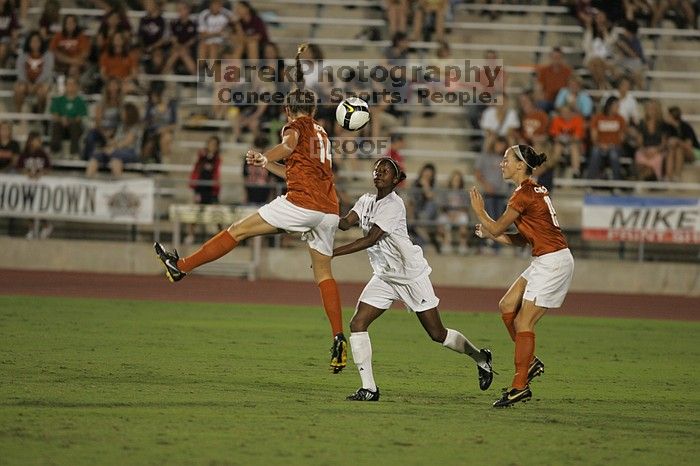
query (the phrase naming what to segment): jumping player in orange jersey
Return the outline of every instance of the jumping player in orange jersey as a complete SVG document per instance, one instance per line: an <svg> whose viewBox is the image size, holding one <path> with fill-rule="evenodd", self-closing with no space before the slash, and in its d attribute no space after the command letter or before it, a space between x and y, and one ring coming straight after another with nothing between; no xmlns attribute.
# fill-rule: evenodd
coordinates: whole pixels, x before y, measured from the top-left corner
<svg viewBox="0 0 700 466"><path fill-rule="evenodd" d="M531 264L511 286L499 303L503 321L515 345L515 375L510 389L506 389L501 398L494 403L493 407L506 407L529 400L532 396L529 384L532 379L544 372L544 364L534 355L535 343L534 326L548 309L561 307L571 283L574 269L574 261L558 222L555 210L546 188L533 182L530 178L534 169L546 161L546 155L536 153L532 147L525 145L515 145L506 150L501 163L503 178L514 183L516 188L508 203L505 213L495 221L485 211L483 198L475 187L470 192L471 204L480 222L476 227L476 236L492 239L504 244L519 245L531 244L533 259ZM511 234L505 232L513 222L519 232Z"/></svg>
<svg viewBox="0 0 700 466"><path fill-rule="evenodd" d="M249 164L266 167L273 173L284 176L287 182L287 194L261 207L257 212L232 225L209 240L198 250L188 257L180 258L176 251L168 252L158 242L154 245L156 253L165 266L167 277L173 282L178 281L195 268L224 256L236 247L239 242L251 237L288 232L301 232L308 245L315 281L319 288L324 307L332 328L333 336L330 365L333 373L338 373L346 366L347 354L347 343L343 333L341 306L338 288L332 274L331 263L334 237L339 221L339 208L332 171L330 146L326 132L313 118L316 110L316 95L311 91L305 89L299 56L305 49L306 45L299 45L296 57L296 79L299 87L287 95L285 109L289 123L282 129L282 142L263 154L252 150L247 152L246 159ZM275 163L285 159L285 165Z"/></svg>

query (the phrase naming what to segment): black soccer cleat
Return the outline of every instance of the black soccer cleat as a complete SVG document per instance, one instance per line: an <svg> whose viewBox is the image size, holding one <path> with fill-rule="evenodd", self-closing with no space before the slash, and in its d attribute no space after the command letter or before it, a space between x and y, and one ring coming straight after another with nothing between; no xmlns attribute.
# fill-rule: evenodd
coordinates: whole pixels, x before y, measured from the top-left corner
<svg viewBox="0 0 700 466"><path fill-rule="evenodd" d="M500 408L510 407L516 403L521 402L526 402L532 398L532 393L528 385L525 388L521 390L514 388L504 390L502 397L500 399L493 403L493 407Z"/></svg>
<svg viewBox="0 0 700 466"><path fill-rule="evenodd" d="M478 372L479 386L482 391L487 390L490 386L493 380L493 376L494 374L492 366L492 355L490 349L481 349L481 353L485 355L486 361L485 363L487 367L486 369L477 364Z"/></svg>
<svg viewBox="0 0 700 466"><path fill-rule="evenodd" d="M543 362L536 357L535 356L532 362L529 367L528 374L528 378L527 380L528 384L536 377L544 373L544 366Z"/></svg>
<svg viewBox="0 0 700 466"><path fill-rule="evenodd" d="M347 348L348 344L342 332L335 335L331 349L331 355L330 368L334 374L340 373L346 366L347 362Z"/></svg>
<svg viewBox="0 0 700 466"><path fill-rule="evenodd" d="M165 250L160 243L156 242L154 245L154 249L156 254L165 267L166 277L172 282L177 282L184 278L187 274L179 269L177 265L179 258L179 256L176 250L172 253Z"/></svg>
<svg viewBox="0 0 700 466"><path fill-rule="evenodd" d="M379 401L380 395L379 388L378 386L375 392L371 391L368 389L362 388L358 389L355 393L346 397L346 400L351 401Z"/></svg>

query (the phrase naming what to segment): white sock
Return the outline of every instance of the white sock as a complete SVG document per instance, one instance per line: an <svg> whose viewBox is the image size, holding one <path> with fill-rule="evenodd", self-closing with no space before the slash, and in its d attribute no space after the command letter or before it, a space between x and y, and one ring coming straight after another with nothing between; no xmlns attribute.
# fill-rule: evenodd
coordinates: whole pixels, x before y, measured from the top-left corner
<svg viewBox="0 0 700 466"><path fill-rule="evenodd" d="M370 338L368 332L358 332L352 333L349 338L353 359L359 371L362 382L362 387L376 393L377 389L374 379L372 368L372 348Z"/></svg>
<svg viewBox="0 0 700 466"><path fill-rule="evenodd" d="M446 347L462 354L466 354L472 358L477 364L485 363L486 359L479 349L474 346L465 336L458 331L448 328L445 340L442 344Z"/></svg>

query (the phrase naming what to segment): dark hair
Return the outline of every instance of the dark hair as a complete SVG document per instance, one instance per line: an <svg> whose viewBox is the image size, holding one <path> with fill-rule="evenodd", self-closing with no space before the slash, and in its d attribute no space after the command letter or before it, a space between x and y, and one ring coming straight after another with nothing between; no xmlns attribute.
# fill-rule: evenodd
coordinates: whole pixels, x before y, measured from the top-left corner
<svg viewBox="0 0 700 466"><path fill-rule="evenodd" d="M209 140L213 140L216 142L217 146L217 151L220 150L221 145L221 141L218 135L211 135L207 140L207 146L209 141Z"/></svg>
<svg viewBox="0 0 700 466"><path fill-rule="evenodd" d="M26 54L28 54L31 52L30 45L33 37L37 37L39 39L40 47L40 52L43 56L47 49L46 45L42 39L40 33L35 30L30 32L25 41L24 47L23 49Z"/></svg>
<svg viewBox="0 0 700 466"><path fill-rule="evenodd" d="M295 80L297 88L288 93L286 97L286 109L292 114L302 113L314 117L316 110L316 96L313 91L306 90L303 73L301 66L300 55L307 49L307 44L299 44L295 60L296 64L295 75Z"/></svg>
<svg viewBox="0 0 700 466"><path fill-rule="evenodd" d="M245 7L250 13L253 18L259 16L255 8L248 1L244 0L240 0L239 2L238 0L238 4Z"/></svg>
<svg viewBox="0 0 700 466"><path fill-rule="evenodd" d="M405 138L404 138L403 134L397 133L393 133L390 135L390 139L391 143L400 142L400 141L404 141Z"/></svg>
<svg viewBox="0 0 700 466"><path fill-rule="evenodd" d="M425 170L431 170L433 174L431 181L431 187L433 187L435 183L435 177L436 169L434 164L430 163L425 163L421 168L419 172L418 177L415 182L414 184L417 186L419 182L420 178Z"/></svg>
<svg viewBox="0 0 700 466"><path fill-rule="evenodd" d="M676 119L680 120L682 115L681 108L677 106L673 106L668 109L669 114L675 119Z"/></svg>
<svg viewBox="0 0 700 466"><path fill-rule="evenodd" d="M520 159L520 158L515 150L513 150L515 156L518 160L523 161L527 165L526 173L531 174L535 168L543 164L547 160L547 156L543 153L537 153L534 148L528 145L520 144L511 147L513 148L517 147L524 160Z"/></svg>
<svg viewBox="0 0 700 466"><path fill-rule="evenodd" d="M603 111L604 115L609 115L612 107L615 103L615 102L619 101L619 98L615 96L612 96L608 97L604 104Z"/></svg>
<svg viewBox="0 0 700 466"><path fill-rule="evenodd" d="M25 154L29 154L31 148L30 146L32 141L36 139L42 140L42 138L41 134L37 131L31 131L27 136L24 151Z"/></svg>
<svg viewBox="0 0 700 466"><path fill-rule="evenodd" d="M74 38L79 36L82 31L77 16L73 14L68 14L63 18L62 25L62 35L68 37ZM74 20L76 25L75 29L69 37L66 28L67 20L71 18L75 19Z"/></svg>
<svg viewBox="0 0 700 466"><path fill-rule="evenodd" d="M633 20L629 20L625 19L621 23L622 28L634 35L638 33L639 26L637 22Z"/></svg>
<svg viewBox="0 0 700 466"><path fill-rule="evenodd" d="M408 37L406 33L401 31L397 31L392 38L392 47L394 47L398 46L399 42L400 42L407 39Z"/></svg>
<svg viewBox="0 0 700 466"><path fill-rule="evenodd" d="M263 149L268 146L269 142L268 138L264 135L260 134L261 135L256 136L253 141L253 146L257 148Z"/></svg>
<svg viewBox="0 0 700 466"><path fill-rule="evenodd" d="M121 57L127 57L130 51L130 47L125 35L121 33L123 32L117 31L110 37L107 49L109 56L116 56L116 51L114 45L114 39L118 34L122 39L122 46Z"/></svg>
<svg viewBox="0 0 700 466"><path fill-rule="evenodd" d="M139 111L135 104L131 103L132 102L128 102L124 104L123 108L125 112L125 118L122 123L127 127L131 127L137 124L140 120Z"/></svg>
<svg viewBox="0 0 700 466"><path fill-rule="evenodd" d="M384 157L377 160L374 165L374 169L384 162L391 166L396 178L399 180L395 183L395 186L402 182L402 181L406 179L406 174L401 170L396 161L389 157Z"/></svg>

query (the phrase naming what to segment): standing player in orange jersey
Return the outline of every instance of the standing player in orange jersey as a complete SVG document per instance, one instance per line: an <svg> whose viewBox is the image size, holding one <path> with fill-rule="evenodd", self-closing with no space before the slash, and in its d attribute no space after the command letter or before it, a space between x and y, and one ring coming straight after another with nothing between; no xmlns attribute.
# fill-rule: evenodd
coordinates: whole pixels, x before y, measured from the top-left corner
<svg viewBox="0 0 700 466"><path fill-rule="evenodd" d="M506 150L501 163L503 178L512 182L517 186L508 203L505 213L495 221L485 211L483 198L475 187L470 192L471 204L480 222L476 227L476 236L492 239L504 244L519 245L531 244L533 259L531 264L511 286L499 303L502 317L511 338L515 343L515 375L511 386L493 406L505 407L531 399L532 395L529 385L532 379L544 372L544 364L534 355L535 343L534 326L548 309L561 307L573 278L574 261L558 222L555 210L546 188L532 181L530 177L534 169L546 161L546 155L537 153L532 147L525 145L515 145ZM513 222L517 229L518 233L505 233Z"/></svg>
<svg viewBox="0 0 700 466"><path fill-rule="evenodd" d="M263 154L252 150L248 151L246 158L249 164L266 167L271 172L286 178L288 193L261 207L257 212L232 225L209 240L198 250L189 256L180 259L176 251L168 252L158 242L154 245L156 253L165 266L166 276L173 282L181 280L188 273L199 266L218 259L230 252L242 241L250 237L288 232L301 232L308 245L315 281L319 288L324 307L332 328L333 336L330 365L333 373L338 373L346 366L347 354L347 343L343 333L342 313L338 288L332 274L331 263L334 237L339 221L339 208L334 181L329 140L325 131L313 118L316 110L316 95L311 91L305 89L299 56L305 49L306 45L299 45L296 57L296 80L299 87L287 95L285 109L289 123L282 129L282 142ZM284 159L285 165L277 164Z"/></svg>

